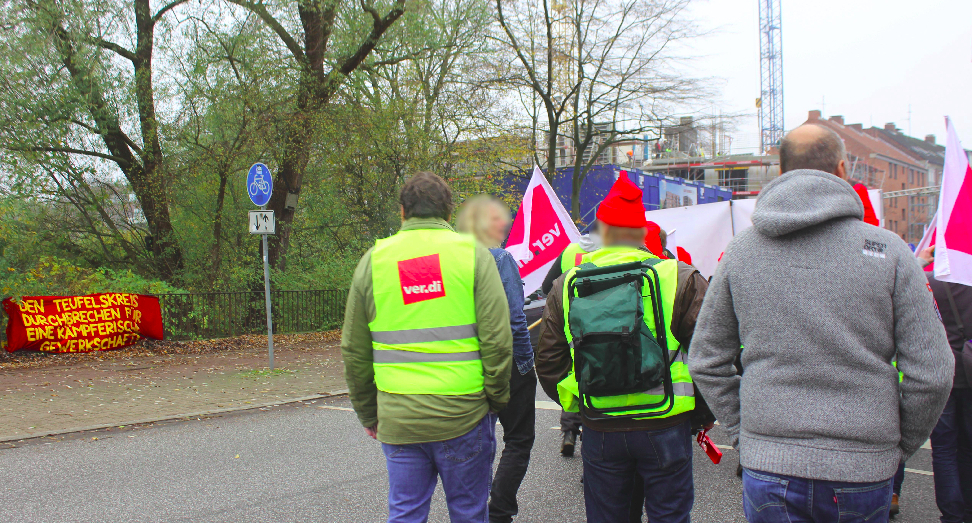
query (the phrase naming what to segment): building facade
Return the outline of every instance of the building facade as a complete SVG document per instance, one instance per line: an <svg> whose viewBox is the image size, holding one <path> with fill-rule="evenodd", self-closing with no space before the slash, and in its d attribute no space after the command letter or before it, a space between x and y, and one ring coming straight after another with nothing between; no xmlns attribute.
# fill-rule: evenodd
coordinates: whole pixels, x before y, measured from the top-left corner
<svg viewBox="0 0 972 523"><path fill-rule="evenodd" d="M931 167L924 160L906 152L870 132L864 130L862 124L845 124L842 116L832 116L825 120L819 110L811 110L805 124L819 125L832 130L842 138L847 150L848 176L851 183L862 183L871 189L880 189L885 193L921 188L929 185ZM885 228L894 232L908 242L918 244L926 227L935 212L927 202L933 198L929 196L903 196L883 198Z"/></svg>

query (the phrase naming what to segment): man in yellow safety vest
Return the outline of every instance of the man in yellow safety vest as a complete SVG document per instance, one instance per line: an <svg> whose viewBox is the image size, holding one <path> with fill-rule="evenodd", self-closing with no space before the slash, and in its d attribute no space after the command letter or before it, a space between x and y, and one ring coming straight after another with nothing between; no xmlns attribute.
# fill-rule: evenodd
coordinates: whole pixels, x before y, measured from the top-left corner
<svg viewBox="0 0 972 523"><path fill-rule="evenodd" d="M571 323L579 319L569 311L576 289L564 283L579 270L574 267L555 281L547 300L536 358L538 378L545 392L567 411L581 411L585 438L582 450L587 521L595 523L628 521L637 475L643 478L646 514L653 523L688 522L694 499L692 472L692 424L711 426L711 414L700 400L697 406L695 389L686 365L686 356L707 284L695 268L674 260L660 260L644 247L646 224L641 190L622 174L597 211L603 248L582 257L582 267L601 267L645 262L651 264L658 276L658 292L651 295L661 303L653 307L647 294L642 294L645 325L661 343L660 349L668 354L671 386L670 393L653 390L604 396L584 396L586 408L581 409L573 343ZM670 398L668 409L647 408L662 397ZM590 314L604 318L603 310L592 309ZM657 322L653 311L661 311Z"/></svg>
<svg viewBox="0 0 972 523"><path fill-rule="evenodd" d="M410 178L400 192L403 226L397 234L378 241L359 262L350 287L341 344L351 401L365 432L382 443L389 475L389 522L427 521L437 477L441 477L452 522L485 522L495 453L495 415L508 403L512 353L512 338L507 297L491 253L470 236L457 234L448 224L452 209L452 193L445 181L431 173L420 172Z"/></svg>

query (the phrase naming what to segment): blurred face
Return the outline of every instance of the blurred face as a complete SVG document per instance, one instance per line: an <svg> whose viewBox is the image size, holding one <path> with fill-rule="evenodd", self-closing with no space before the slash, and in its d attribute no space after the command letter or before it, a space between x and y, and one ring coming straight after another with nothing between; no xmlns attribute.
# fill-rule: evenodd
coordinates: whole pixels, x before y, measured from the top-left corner
<svg viewBox="0 0 972 523"><path fill-rule="evenodd" d="M499 209L491 205L489 209L485 232L494 245L500 245L506 239L510 224L508 219L501 213Z"/></svg>

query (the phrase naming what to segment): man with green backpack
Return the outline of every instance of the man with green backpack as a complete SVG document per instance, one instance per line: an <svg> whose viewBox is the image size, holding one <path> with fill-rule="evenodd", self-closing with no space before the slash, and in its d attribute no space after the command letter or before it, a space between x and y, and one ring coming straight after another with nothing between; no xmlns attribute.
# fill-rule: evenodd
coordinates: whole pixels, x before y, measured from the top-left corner
<svg viewBox="0 0 972 523"><path fill-rule="evenodd" d="M579 267L572 268L554 282L546 304L536 359L537 376L546 393L569 412L581 412L585 440L582 449L587 520L593 523L627 521L631 508L636 474L644 480L645 511L652 523L688 523L694 500L691 431L694 425L712 425L711 413L698 396L686 365L687 353L707 284L696 269L678 261L661 259L644 249L646 226L641 190L622 174L597 211L603 248L583 256Z"/></svg>

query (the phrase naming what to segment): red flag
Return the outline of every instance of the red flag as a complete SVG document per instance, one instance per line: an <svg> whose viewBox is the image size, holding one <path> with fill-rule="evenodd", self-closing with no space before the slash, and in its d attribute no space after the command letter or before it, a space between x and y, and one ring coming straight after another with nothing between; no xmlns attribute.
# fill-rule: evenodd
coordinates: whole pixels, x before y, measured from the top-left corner
<svg viewBox="0 0 972 523"><path fill-rule="evenodd" d="M539 288L550 267L570 243L579 241L580 234L572 220L539 168L535 168L534 172L512 226L506 248L513 256L519 267L520 275L524 282L524 294L529 295Z"/></svg>
<svg viewBox="0 0 972 523"><path fill-rule="evenodd" d="M876 226L879 226L879 221L876 215L873 204L870 199L867 187L859 183L853 187L859 196L864 207L864 214L863 221L868 224Z"/></svg>
<svg viewBox="0 0 972 523"><path fill-rule="evenodd" d="M938 280L972 286L972 168L950 120L946 118L947 134L946 150L935 235L935 276Z"/></svg>

